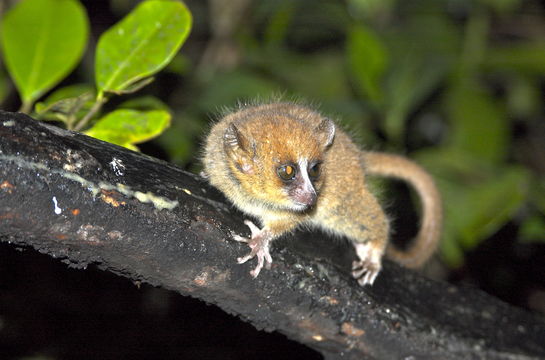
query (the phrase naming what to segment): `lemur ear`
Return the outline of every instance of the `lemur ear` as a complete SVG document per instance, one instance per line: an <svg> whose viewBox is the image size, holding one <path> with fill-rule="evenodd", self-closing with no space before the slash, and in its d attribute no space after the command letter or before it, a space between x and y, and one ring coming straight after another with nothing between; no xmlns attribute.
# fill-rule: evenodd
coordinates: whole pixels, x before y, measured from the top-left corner
<svg viewBox="0 0 545 360"><path fill-rule="evenodd" d="M316 133L324 147L327 147L331 145L334 139L335 133L335 125L332 120L328 119L329 118L324 118L321 122L316 128Z"/></svg>
<svg viewBox="0 0 545 360"><path fill-rule="evenodd" d="M223 136L223 143L225 152L233 161L236 167L241 171L245 173L249 173L253 172L253 163L252 159L254 155L255 149L250 140L231 122L227 128Z"/></svg>
<svg viewBox="0 0 545 360"><path fill-rule="evenodd" d="M223 137L224 147L225 151L229 153L235 151L246 151L247 146L248 142L246 138L238 129L232 122L226 130Z"/></svg>

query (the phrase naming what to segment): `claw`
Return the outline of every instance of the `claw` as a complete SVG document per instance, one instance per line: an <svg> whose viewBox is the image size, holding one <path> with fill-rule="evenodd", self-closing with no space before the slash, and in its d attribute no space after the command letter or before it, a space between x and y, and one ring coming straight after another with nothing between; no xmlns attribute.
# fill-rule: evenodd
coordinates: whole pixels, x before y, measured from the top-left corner
<svg viewBox="0 0 545 360"><path fill-rule="evenodd" d="M237 258L237 262L240 264L244 263L257 256L257 265L250 273L253 278L257 277L265 264L266 269L270 269L272 261L272 258L269 251L269 244L272 239L272 235L266 228L260 229L250 220L245 220L244 223L250 228L251 234L250 238L243 237L235 234L232 238L237 241L247 243L251 250L250 253L242 257Z"/></svg>

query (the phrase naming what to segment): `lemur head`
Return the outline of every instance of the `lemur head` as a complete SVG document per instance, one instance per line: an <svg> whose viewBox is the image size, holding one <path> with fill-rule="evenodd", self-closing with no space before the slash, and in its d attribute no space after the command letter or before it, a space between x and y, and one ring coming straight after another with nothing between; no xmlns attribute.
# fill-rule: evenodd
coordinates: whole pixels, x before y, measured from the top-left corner
<svg viewBox="0 0 545 360"><path fill-rule="evenodd" d="M240 119L229 124L223 136L224 147L232 173L248 194L266 207L300 212L310 210L316 203L320 189L323 185L325 176L322 172L322 167L325 157L325 153L334 140L335 126L333 122L310 110L300 114L286 113L279 110L277 113L255 111Z"/></svg>

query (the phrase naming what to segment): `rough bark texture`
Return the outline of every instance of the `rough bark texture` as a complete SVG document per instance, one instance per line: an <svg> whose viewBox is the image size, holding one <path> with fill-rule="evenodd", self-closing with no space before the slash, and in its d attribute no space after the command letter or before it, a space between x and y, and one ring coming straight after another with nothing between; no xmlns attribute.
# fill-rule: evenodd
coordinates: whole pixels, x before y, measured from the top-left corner
<svg viewBox="0 0 545 360"><path fill-rule="evenodd" d="M212 303L266 331L278 330L291 338L319 351L328 359L545 359L545 321L537 317L503 303L475 289L461 288L430 280L389 262L372 287L361 288L349 277L348 268L354 254L347 247L320 234L295 234L292 239L276 242L273 251L273 268L263 271L255 281L248 273L255 263L237 265L235 259L248 251L245 245L230 241L231 233L249 234L241 214L233 210L220 195L197 176L183 171L167 163L84 136L41 123L21 114L0 112L0 240L33 247L74 266L83 267L93 264L136 281L146 282Z"/></svg>

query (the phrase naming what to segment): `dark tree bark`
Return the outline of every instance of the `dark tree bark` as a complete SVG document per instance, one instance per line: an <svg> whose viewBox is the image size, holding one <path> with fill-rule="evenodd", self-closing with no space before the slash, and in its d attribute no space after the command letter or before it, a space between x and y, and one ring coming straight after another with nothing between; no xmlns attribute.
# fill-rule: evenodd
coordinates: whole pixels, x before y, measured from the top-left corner
<svg viewBox="0 0 545 360"><path fill-rule="evenodd" d="M291 239L275 242L272 269L263 271L255 280L248 273L255 263L237 265L235 259L249 251L244 245L230 240L232 233L249 234L241 214L232 209L220 194L195 175L183 171L167 163L81 135L38 122L22 114L0 112L0 240L33 247L74 266L84 267L90 264L132 279L169 289L212 303L266 331L278 330L289 337L319 351L328 359L545 359L545 323L542 319L503 303L475 289L462 288L430 280L387 261L374 286L361 288L350 276L348 270L354 255L349 248L320 234L297 233Z"/></svg>

